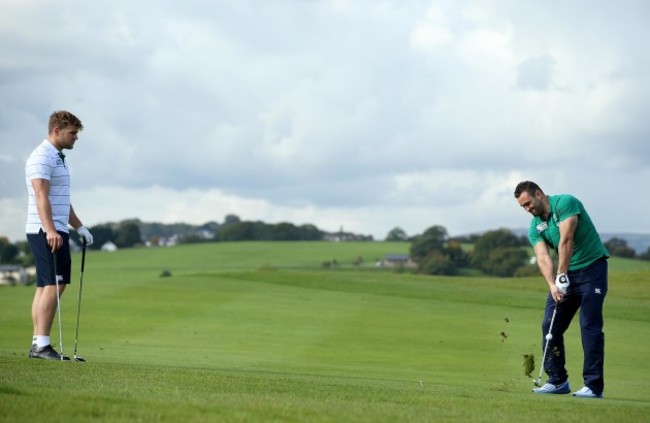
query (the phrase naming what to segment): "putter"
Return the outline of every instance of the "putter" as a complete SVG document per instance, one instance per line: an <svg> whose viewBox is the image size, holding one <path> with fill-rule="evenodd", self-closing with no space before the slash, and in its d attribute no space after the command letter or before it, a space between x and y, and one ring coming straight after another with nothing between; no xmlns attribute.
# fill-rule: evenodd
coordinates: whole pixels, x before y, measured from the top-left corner
<svg viewBox="0 0 650 423"><path fill-rule="evenodd" d="M53 258L54 270L54 274L56 289L57 306L58 324L59 333L60 353L61 361L64 361L63 345L62 336L61 314L60 301L59 282L57 270L57 259L56 252L54 251L52 252Z"/></svg>
<svg viewBox="0 0 650 423"><path fill-rule="evenodd" d="M77 310L76 327L74 347L74 353L73 357L76 362L86 362L85 359L77 355L78 337L79 330L80 310L82 294L83 281L83 277L85 265L86 245L85 239L82 244L82 252L81 267L79 289Z"/></svg>
<svg viewBox="0 0 650 423"><path fill-rule="evenodd" d="M547 351L549 344L549 342L552 338L552 331L554 320L556 315L557 307L557 303L556 301L550 324L548 333L545 337L546 341L542 359L541 361L540 368L539 376L537 380L533 380L534 385L541 388L542 373L543 373L545 358L546 360Z"/></svg>

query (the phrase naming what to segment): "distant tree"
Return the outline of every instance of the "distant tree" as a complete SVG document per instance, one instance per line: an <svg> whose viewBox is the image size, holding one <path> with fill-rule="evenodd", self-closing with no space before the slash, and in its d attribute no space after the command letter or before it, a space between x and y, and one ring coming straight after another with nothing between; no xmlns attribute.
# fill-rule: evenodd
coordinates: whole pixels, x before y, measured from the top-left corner
<svg viewBox="0 0 650 423"><path fill-rule="evenodd" d="M4 237L5 236L0 236L0 263L3 263L2 256L3 256L3 252L6 247L11 244L8 238Z"/></svg>
<svg viewBox="0 0 650 423"><path fill-rule="evenodd" d="M610 248L627 247L628 245L626 240L621 238L615 237L613 237L604 243L605 245L606 246Z"/></svg>
<svg viewBox="0 0 650 423"><path fill-rule="evenodd" d="M100 250L102 246L108 242L114 242L115 237L115 233L111 224L100 224L90 228L93 238L93 244L88 248ZM78 235L75 232L71 233L71 239L74 235L75 241L81 245Z"/></svg>
<svg viewBox="0 0 650 423"><path fill-rule="evenodd" d="M639 257L641 260L645 260L650 261L650 247L648 247L647 251L644 253L639 255Z"/></svg>
<svg viewBox="0 0 650 423"><path fill-rule="evenodd" d="M219 225L217 230L215 232L214 239L217 241L223 241L233 236L232 234L225 234L224 236L222 232L233 226L241 223L241 219L236 215L232 214L229 214L225 216L223 224Z"/></svg>
<svg viewBox="0 0 650 423"><path fill-rule="evenodd" d="M232 214L229 214L225 216L225 217L223 225L226 226L241 223L241 219L236 215Z"/></svg>
<svg viewBox="0 0 650 423"><path fill-rule="evenodd" d="M117 247L121 248L125 248L132 247L138 244L142 244L142 239L141 234L138 223L132 220L125 220L120 223L116 231L114 242Z"/></svg>
<svg viewBox="0 0 650 423"><path fill-rule="evenodd" d="M456 241L460 243L473 243L474 241L470 235L462 235L460 236L455 236L448 239L451 241Z"/></svg>
<svg viewBox="0 0 650 423"><path fill-rule="evenodd" d="M179 244L190 244L206 242L207 241L205 238L200 236L196 234L188 234L181 236L178 241Z"/></svg>
<svg viewBox="0 0 650 423"><path fill-rule="evenodd" d="M259 240L263 239L265 228L265 224L260 221L255 222L245 221L244 222L236 223L229 225L224 225L219 232L219 237L217 238L221 241L244 241Z"/></svg>
<svg viewBox="0 0 650 423"><path fill-rule="evenodd" d="M434 250L418 261L418 273L433 275L447 275L451 276L458 274L458 268L452 259L442 250Z"/></svg>
<svg viewBox="0 0 650 423"><path fill-rule="evenodd" d="M404 230L399 227L394 227L387 235L385 241L392 242L408 241L408 236Z"/></svg>
<svg viewBox="0 0 650 423"><path fill-rule="evenodd" d="M312 240L323 240L323 232L313 225L307 225L297 226L291 223L283 222L276 224L269 224L259 221L253 222L246 221L227 225L223 225L218 232L216 239L220 241L289 241Z"/></svg>
<svg viewBox="0 0 650 423"><path fill-rule="evenodd" d="M0 237L0 263L9 264L15 264L19 257L19 249L15 244L11 243L9 239L5 237Z"/></svg>
<svg viewBox="0 0 650 423"><path fill-rule="evenodd" d="M0 263L7 263L12 264L16 263L19 258L19 250L17 246L13 244L9 244L3 248L0 257Z"/></svg>
<svg viewBox="0 0 650 423"><path fill-rule="evenodd" d="M539 276L540 274L537 264L534 264L528 263L516 269L513 275L515 277L526 277Z"/></svg>
<svg viewBox="0 0 650 423"><path fill-rule="evenodd" d="M614 237L603 243L612 256L630 258L634 258L636 254L635 250L629 247L626 240Z"/></svg>
<svg viewBox="0 0 650 423"><path fill-rule="evenodd" d="M300 233L300 240L307 240L314 241L323 239L323 232L316 227L315 225L311 224L304 224L299 227Z"/></svg>
<svg viewBox="0 0 650 423"><path fill-rule="evenodd" d="M136 222L139 228L141 237L144 239L150 240L155 237L160 238L168 238L177 235L184 235L190 232L194 231L194 227L188 224L177 223L171 224L165 224L157 222L151 223L145 223L137 221Z"/></svg>
<svg viewBox="0 0 650 423"><path fill-rule="evenodd" d="M198 229L202 231L206 231L210 232L215 233L217 232L220 226L217 222L211 221L200 225Z"/></svg>
<svg viewBox="0 0 650 423"><path fill-rule="evenodd" d="M442 226L436 225L429 228L421 235L414 238L410 248L410 255L413 261L418 262L430 253L434 251L442 251L448 235L446 229Z"/></svg>
<svg viewBox="0 0 650 423"><path fill-rule="evenodd" d="M19 241L14 244L18 249L18 257L16 260L16 264L20 264L24 267L29 267L34 265L34 259L31 250L27 241Z"/></svg>
<svg viewBox="0 0 650 423"><path fill-rule="evenodd" d="M490 275L504 277L510 277L515 275L516 271L526 265L528 260L528 255L526 251L518 247L506 247L504 248L496 248L490 253L487 261L485 261L482 268L484 272Z"/></svg>
<svg viewBox="0 0 650 423"><path fill-rule="evenodd" d="M461 243L456 240L449 240L446 245L445 250L447 254L457 267L462 268L469 266L469 255L462 247Z"/></svg>
<svg viewBox="0 0 650 423"><path fill-rule="evenodd" d="M510 230L504 229L499 229L486 232L476 240L471 256L471 262L473 266L485 271L491 265L489 264L490 256L496 249L515 247L519 247L521 243L519 238L513 234Z"/></svg>
<svg viewBox="0 0 650 423"><path fill-rule="evenodd" d="M472 245L483 235L481 234L468 234L470 235L466 235L450 237L449 239L451 242L451 240L459 242L463 244L472 244Z"/></svg>
<svg viewBox="0 0 650 423"><path fill-rule="evenodd" d="M273 225L266 225L266 235L264 238L268 240L277 240L282 241L299 240L300 236L298 228L294 225L290 223L283 222Z"/></svg>

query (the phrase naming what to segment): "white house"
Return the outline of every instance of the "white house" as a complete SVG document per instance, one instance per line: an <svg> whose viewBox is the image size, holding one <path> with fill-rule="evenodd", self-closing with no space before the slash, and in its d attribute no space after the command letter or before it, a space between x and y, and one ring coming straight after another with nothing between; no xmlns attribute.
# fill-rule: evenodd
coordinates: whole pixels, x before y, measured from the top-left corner
<svg viewBox="0 0 650 423"><path fill-rule="evenodd" d="M118 248L117 247L113 242L109 241L102 245L101 250L102 251L112 252L117 251Z"/></svg>
<svg viewBox="0 0 650 423"><path fill-rule="evenodd" d="M22 284L26 284L28 277L26 269L21 266L15 265L0 265L0 285L14 285L17 283Z"/></svg>

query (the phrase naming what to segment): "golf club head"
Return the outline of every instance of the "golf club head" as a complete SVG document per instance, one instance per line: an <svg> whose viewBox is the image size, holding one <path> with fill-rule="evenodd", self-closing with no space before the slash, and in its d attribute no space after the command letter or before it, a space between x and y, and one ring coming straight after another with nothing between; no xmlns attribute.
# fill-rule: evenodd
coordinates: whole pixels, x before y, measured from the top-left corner
<svg viewBox="0 0 650 423"><path fill-rule="evenodd" d="M542 385L541 382L541 378L540 378L536 380L534 378L533 381L534 386L539 387L543 386Z"/></svg>
<svg viewBox="0 0 650 423"><path fill-rule="evenodd" d="M74 355L74 360L77 362L85 362L87 361L83 358L76 355Z"/></svg>

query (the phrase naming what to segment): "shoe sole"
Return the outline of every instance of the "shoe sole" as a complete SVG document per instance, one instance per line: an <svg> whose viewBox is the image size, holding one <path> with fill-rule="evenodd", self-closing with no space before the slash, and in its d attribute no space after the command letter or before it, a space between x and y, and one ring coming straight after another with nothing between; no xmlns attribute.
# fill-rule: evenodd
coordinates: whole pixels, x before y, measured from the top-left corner
<svg viewBox="0 0 650 423"><path fill-rule="evenodd" d="M34 359L38 359L54 361L71 361L69 357L65 356L63 358L59 357L42 357L37 355L33 355L31 354L27 357Z"/></svg>
<svg viewBox="0 0 650 423"><path fill-rule="evenodd" d="M532 392L536 394L549 395L565 395L570 393L570 391L566 391L546 392L538 392L534 391Z"/></svg>
<svg viewBox="0 0 650 423"><path fill-rule="evenodd" d="M561 390L549 391L538 391L534 389L533 388L532 392L537 394L552 395L562 395L571 393L571 391L569 387L565 388Z"/></svg>

